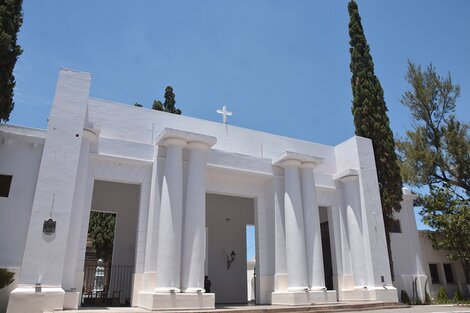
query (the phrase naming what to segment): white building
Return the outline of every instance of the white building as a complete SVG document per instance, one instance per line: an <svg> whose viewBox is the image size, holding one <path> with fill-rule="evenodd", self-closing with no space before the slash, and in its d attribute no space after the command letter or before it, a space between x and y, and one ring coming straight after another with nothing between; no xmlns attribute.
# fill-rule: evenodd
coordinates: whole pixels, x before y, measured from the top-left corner
<svg viewBox="0 0 470 313"><path fill-rule="evenodd" d="M14 289L9 296L8 313L45 311L80 306L84 279L84 261L90 210L114 212L117 216L112 265L133 266L132 289L128 297L121 293L120 298L130 298L131 305L150 309L187 308L213 308L215 303L241 303L247 301L246 225L256 225L256 280L254 284L256 303L298 305L352 300L397 302L397 291L391 280L376 172L371 140L356 136L336 146L328 146L213 122L90 98L91 74L64 69L60 73L47 131L8 125L0 125L0 173L4 182L11 180L6 197L0 197L0 265L17 273ZM417 260L419 240L407 241L414 246L407 255L415 261L402 274L417 275L421 285L426 276ZM204 275L211 279L211 293L204 292Z"/></svg>

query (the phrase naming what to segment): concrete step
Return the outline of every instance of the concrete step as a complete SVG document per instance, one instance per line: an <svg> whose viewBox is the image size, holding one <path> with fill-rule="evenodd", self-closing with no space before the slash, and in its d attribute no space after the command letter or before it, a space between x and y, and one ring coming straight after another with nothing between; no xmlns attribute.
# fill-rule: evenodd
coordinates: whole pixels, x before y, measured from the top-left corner
<svg viewBox="0 0 470 313"><path fill-rule="evenodd" d="M337 303L319 304L307 306L292 306L264 305L242 306L233 305L217 306L216 309L206 310L163 311L161 312L182 313L307 313L330 312L367 311L365 310L384 309L392 309L409 308L410 306L398 303L382 302L339 302ZM140 308L108 307L110 308L82 308L78 310L67 310L66 313L140 313L159 312L161 311L151 311Z"/></svg>

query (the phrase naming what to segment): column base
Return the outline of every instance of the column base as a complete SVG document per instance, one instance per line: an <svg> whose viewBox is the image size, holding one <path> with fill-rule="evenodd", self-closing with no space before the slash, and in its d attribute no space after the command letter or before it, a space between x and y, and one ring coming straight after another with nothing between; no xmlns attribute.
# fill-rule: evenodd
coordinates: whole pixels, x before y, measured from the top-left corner
<svg viewBox="0 0 470 313"><path fill-rule="evenodd" d="M141 292L139 295L139 302L138 306L150 310L170 310L179 309L183 310L188 309L215 309L215 293L163 293L145 292Z"/></svg>
<svg viewBox="0 0 470 313"><path fill-rule="evenodd" d="M31 313L42 313L46 311L50 311L63 310L64 306L65 291L61 288L42 287L40 292L36 292L35 287L18 287L11 292L7 309L7 313L22 313L26 312Z"/></svg>
<svg viewBox="0 0 470 313"><path fill-rule="evenodd" d="M196 293L198 294L205 293L205 289L203 288L187 288L182 290L183 293Z"/></svg>
<svg viewBox="0 0 470 313"><path fill-rule="evenodd" d="M391 302L398 303L398 296L397 289L392 286L386 286L384 287L370 287L359 289L342 290L338 292L339 300L342 301L372 301Z"/></svg>
<svg viewBox="0 0 470 313"><path fill-rule="evenodd" d="M334 290L327 290L323 291L319 291L287 292L272 292L272 304L283 305L294 305L292 306L301 305L307 305L316 304L337 302L337 292Z"/></svg>
<svg viewBox="0 0 470 313"><path fill-rule="evenodd" d="M78 309L80 300L80 292L76 291L66 291L64 297L64 303L63 308L66 309L74 310Z"/></svg>

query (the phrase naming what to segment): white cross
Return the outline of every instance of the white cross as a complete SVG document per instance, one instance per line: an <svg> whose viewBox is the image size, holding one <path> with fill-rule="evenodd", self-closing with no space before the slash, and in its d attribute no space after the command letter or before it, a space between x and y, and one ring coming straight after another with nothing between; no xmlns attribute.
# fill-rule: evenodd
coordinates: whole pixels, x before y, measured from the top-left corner
<svg viewBox="0 0 470 313"><path fill-rule="evenodd" d="M223 118L223 124L227 124L227 116L231 116L232 114L232 112L228 111L227 110L226 106L224 105L222 109L217 109L216 113L222 114Z"/></svg>

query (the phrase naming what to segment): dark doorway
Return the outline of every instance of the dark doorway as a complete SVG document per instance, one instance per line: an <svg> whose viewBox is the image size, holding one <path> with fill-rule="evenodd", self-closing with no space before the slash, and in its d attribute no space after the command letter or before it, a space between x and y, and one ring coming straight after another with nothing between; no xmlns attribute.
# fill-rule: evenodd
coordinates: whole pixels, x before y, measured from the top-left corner
<svg viewBox="0 0 470 313"><path fill-rule="evenodd" d="M331 250L329 220L330 213L331 208L325 207L319 207L320 223L322 246L323 258L325 281L325 287L329 290L334 290L333 277L333 269L332 254Z"/></svg>

